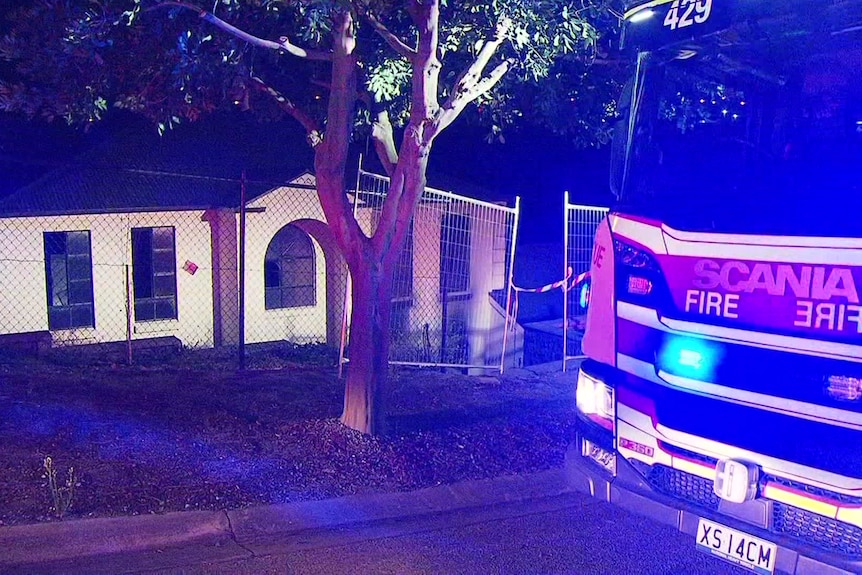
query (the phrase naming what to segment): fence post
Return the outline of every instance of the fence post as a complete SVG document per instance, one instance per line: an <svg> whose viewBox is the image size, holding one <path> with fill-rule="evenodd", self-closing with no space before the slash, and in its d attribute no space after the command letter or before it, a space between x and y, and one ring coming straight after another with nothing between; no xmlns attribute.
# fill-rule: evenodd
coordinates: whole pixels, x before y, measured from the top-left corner
<svg viewBox="0 0 862 575"><path fill-rule="evenodd" d="M239 371L245 371L245 283L246 217L246 174L244 169L241 175L240 207L239 214L240 219L239 224L239 268L238 289L239 306L238 314L239 315L238 336Z"/></svg>
<svg viewBox="0 0 862 575"><path fill-rule="evenodd" d="M126 335L127 361L128 365L132 365L133 361L132 344L132 339L133 313L131 303L131 296L130 292L131 288L130 275L130 268L128 264L125 264L125 291L126 325Z"/></svg>
<svg viewBox="0 0 862 575"><path fill-rule="evenodd" d="M563 278L567 277L568 272L569 244L569 232L568 228L569 224L569 190L564 191L563 230L564 241L563 274ZM568 312L569 314L568 304L569 296L567 287L565 284L562 289L563 297L563 345L562 368L563 372L566 371L568 351L568 340L567 342L569 321Z"/></svg>
<svg viewBox="0 0 862 575"><path fill-rule="evenodd" d="M510 317L515 259L516 247L519 226L520 210L520 196L516 196L515 203L515 210L511 244L511 249L509 254L509 267L507 281L507 288L504 329L501 358L500 372L501 376L504 372L510 320ZM511 320L513 328L517 323L517 317L513 317Z"/></svg>

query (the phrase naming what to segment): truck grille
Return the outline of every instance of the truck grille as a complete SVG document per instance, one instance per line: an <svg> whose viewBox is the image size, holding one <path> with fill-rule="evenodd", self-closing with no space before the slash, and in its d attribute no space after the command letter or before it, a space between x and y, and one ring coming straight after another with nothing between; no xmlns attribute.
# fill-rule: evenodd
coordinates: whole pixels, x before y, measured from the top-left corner
<svg viewBox="0 0 862 575"><path fill-rule="evenodd" d="M846 505L857 506L862 506L862 497L849 495L836 492L817 487L781 477L766 474L761 477L761 486L771 482L822 498L834 500Z"/></svg>
<svg viewBox="0 0 862 575"><path fill-rule="evenodd" d="M773 502L773 524L770 531L798 539L810 545L816 546L825 550L851 556L862 557L862 529L836 520L778 502ZM645 470L644 476L651 486L659 492L714 511L718 511L720 500L713 492L713 482L695 475L661 465L654 465Z"/></svg>
<svg viewBox="0 0 862 575"><path fill-rule="evenodd" d="M713 482L695 475L661 465L653 465L646 478L653 487L664 494L679 498L712 510L718 509L720 499L713 493Z"/></svg>
<svg viewBox="0 0 862 575"><path fill-rule="evenodd" d="M862 556L862 529L827 517L780 503L775 501L773 511L773 531L799 539L827 550L853 556Z"/></svg>

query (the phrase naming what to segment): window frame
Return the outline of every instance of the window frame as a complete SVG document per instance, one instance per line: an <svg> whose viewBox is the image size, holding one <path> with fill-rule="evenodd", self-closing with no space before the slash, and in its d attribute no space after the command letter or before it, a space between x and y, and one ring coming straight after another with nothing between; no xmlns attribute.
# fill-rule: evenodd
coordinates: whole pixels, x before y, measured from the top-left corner
<svg viewBox="0 0 862 575"><path fill-rule="evenodd" d="M317 250L312 236L294 224L287 224L278 230L271 239L264 253L263 277L264 291L264 310L269 311L306 308L317 306ZM296 239L289 246L296 247L301 246L305 248L304 254L286 257L284 250L276 257L271 257L273 251L278 249L277 241L284 243L289 234L294 235ZM300 266L305 262L310 266L310 270L305 270L310 278L310 283L284 283L287 278L294 278L299 274L289 275L286 268L296 266L298 261ZM271 294L278 294L277 305L273 305L275 301ZM272 285L272 277L277 279L279 285ZM289 292L292 296L286 297Z"/></svg>
<svg viewBox="0 0 862 575"><path fill-rule="evenodd" d="M135 323L146 323L166 321L175 321L179 319L178 308L178 294L176 240L176 226L143 226L131 228L130 233L132 269L132 295L133 315ZM135 234L149 231L149 284L152 295L145 297L138 297L140 265L137 260ZM165 249L156 247L154 239L156 230L170 230L171 238L171 273L159 272L155 269L156 253L168 253ZM171 291L171 296L162 296L156 295L157 278L172 276ZM158 315L159 303L167 300L171 301L172 314L168 316ZM153 313L151 317L139 318L139 306L152 306Z"/></svg>
<svg viewBox="0 0 862 575"><path fill-rule="evenodd" d="M49 331L62 331L80 329L95 328L95 304L93 263L92 252L92 235L90 230L61 230L57 231L43 231L43 252L45 267L46 308ZM55 272L54 265L58 260L51 256L62 256L66 303L65 305L54 305L54 298L57 294ZM87 245L86 253L69 253L69 238L71 234L85 234ZM88 277L71 279L70 274L70 269L84 266L70 265L70 262L79 259L83 260L86 254ZM89 300L85 302L71 302L72 284L85 284L84 291L78 295L86 294ZM74 323L75 311L89 307L87 322ZM53 237L63 237L62 243L63 251L55 253L49 252L49 245L59 245L54 241L48 241ZM68 325L58 325L57 317L61 313L68 316Z"/></svg>

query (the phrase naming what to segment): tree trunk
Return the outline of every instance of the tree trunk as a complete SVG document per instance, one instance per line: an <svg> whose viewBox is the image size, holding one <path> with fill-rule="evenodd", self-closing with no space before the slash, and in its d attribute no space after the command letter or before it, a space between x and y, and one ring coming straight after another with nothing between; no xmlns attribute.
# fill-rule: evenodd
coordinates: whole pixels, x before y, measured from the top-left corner
<svg viewBox="0 0 862 575"><path fill-rule="evenodd" d="M391 307L391 287L394 268L386 261L393 258L382 258L381 261L371 262L363 261L352 273L352 297L353 305L351 314L349 348L349 360L343 410L341 422L346 426L366 434L381 435L385 430L389 348L390 340L389 327Z"/></svg>

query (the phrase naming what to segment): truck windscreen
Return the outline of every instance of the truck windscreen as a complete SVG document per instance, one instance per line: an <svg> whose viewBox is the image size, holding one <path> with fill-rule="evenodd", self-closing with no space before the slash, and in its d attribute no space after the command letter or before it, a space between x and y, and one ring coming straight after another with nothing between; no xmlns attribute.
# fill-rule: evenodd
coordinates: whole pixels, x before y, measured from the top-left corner
<svg viewBox="0 0 862 575"><path fill-rule="evenodd" d="M628 174L619 209L657 219L677 228L692 231L789 235L862 237L862 95L862 49L822 50L806 52L805 48L789 53L753 53L749 50L738 60L731 51L719 49L704 53L676 51L670 56L655 52L644 60L629 151Z"/></svg>

